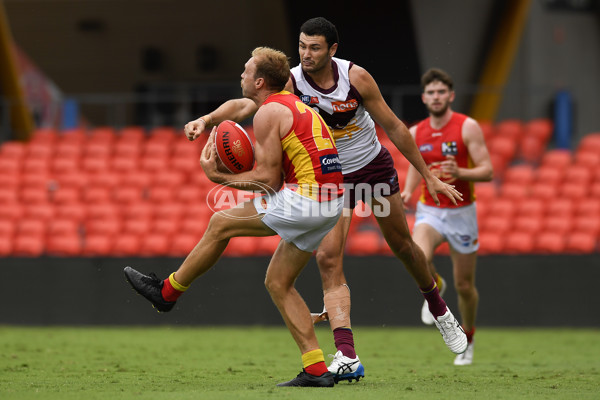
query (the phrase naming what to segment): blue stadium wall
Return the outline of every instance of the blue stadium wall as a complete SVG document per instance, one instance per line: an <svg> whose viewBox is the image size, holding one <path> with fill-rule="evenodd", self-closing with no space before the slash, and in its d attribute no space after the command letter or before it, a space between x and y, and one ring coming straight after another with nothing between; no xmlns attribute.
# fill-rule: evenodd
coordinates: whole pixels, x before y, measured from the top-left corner
<svg viewBox="0 0 600 400"><path fill-rule="evenodd" d="M155 271L158 276L165 276L180 265L180 258L46 258L1 258L0 264L3 280L1 293L3 309L0 315L0 325L238 325L283 325L282 321L263 284L268 258L224 258L207 274L195 282L189 292L182 297L173 311L167 314L157 314L146 301L131 290L123 275L123 266L131 265L145 272ZM551 326L600 327L600 314L596 283L600 281L600 254L583 256L480 256L477 277L480 299L478 326ZM422 299L412 279L401 264L392 257L346 257L345 270L352 292L352 323L357 326L419 326ZM296 285L312 311L319 311L322 307L320 279L314 258L304 270ZM451 269L448 257L440 257L435 261L441 273L451 280ZM450 307L457 311L455 290L450 287L445 297Z"/></svg>

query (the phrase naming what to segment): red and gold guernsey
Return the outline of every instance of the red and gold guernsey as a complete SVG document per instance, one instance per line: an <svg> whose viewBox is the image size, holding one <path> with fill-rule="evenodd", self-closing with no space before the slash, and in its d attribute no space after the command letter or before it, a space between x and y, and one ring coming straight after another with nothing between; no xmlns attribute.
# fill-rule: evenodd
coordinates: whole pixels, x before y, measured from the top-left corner
<svg viewBox="0 0 600 400"><path fill-rule="evenodd" d="M473 182L460 180L443 174L441 170L441 162L447 159L448 155L453 155L459 168L471 168L473 164L462 138L462 127L468 116L454 112L446 125L439 129L432 128L429 117L419 123L416 128L415 141L424 160L434 175L444 182L451 184L462 194L463 201L457 200L457 206L452 203L449 198L443 195L438 196L441 208L450 208L466 206L472 203L475 199ZM426 187L424 180L421 181L421 195L419 201L427 205L437 206Z"/></svg>
<svg viewBox="0 0 600 400"><path fill-rule="evenodd" d="M293 115L293 123L291 129L281 140L283 152L282 166L285 176L286 186L300 194L318 201L326 201L341 196L343 192L342 181L343 183L342 168L331 132L321 117L310 107L301 102L297 96L287 91L283 91L270 95L263 104L274 102L284 105L290 109Z"/></svg>

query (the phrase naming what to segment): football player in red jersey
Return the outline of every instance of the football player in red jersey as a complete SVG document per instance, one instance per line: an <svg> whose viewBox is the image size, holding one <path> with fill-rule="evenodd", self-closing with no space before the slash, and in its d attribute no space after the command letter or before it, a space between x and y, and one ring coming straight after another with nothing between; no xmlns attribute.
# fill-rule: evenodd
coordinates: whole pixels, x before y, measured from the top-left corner
<svg viewBox="0 0 600 400"><path fill-rule="evenodd" d="M436 280L442 294L447 283L437 273L433 263L434 250L444 242L448 242L453 267L454 283L458 296L459 309L462 319L462 325L468 340L467 350L455 358L454 365L470 365L473 359L473 339L478 301L478 293L475 283L475 274L478 244L478 231L474 187L474 182L493 180L493 168L484 139L483 132L475 120L452 110L451 104L455 97L452 78L443 70L432 68L422 76L423 95L422 100L429 112L429 117L409 129L425 161L433 173L446 182L455 185L464 197L455 204L442 198L438 205L423 187L417 207L413 238L425 253L429 267ZM405 203L409 202L412 194L421 180L419 174L413 167L409 166L406 182L401 195ZM434 319L425 303L420 314L424 323L433 325Z"/></svg>
<svg viewBox="0 0 600 400"><path fill-rule="evenodd" d="M208 178L214 182L238 189L265 192L264 196L252 199L230 209L213 214L206 232L178 269L163 281L152 275L145 275L130 267L124 268L126 277L135 290L146 298L160 311L170 311L178 299L196 279L215 265L233 236L268 236L279 235L282 239L272 257L266 273L265 284L302 354L303 370L297 377L278 386L332 387L335 383L333 374L329 372L315 334L310 312L293 284L323 238L336 224L343 210L342 168L331 132L319 115L293 94L283 90L290 74L289 61L283 52L261 46L254 50L242 74L242 94L258 108L254 120L256 166L253 170L234 174L219 172L216 152L213 143L216 127L202 152L200 163Z"/></svg>

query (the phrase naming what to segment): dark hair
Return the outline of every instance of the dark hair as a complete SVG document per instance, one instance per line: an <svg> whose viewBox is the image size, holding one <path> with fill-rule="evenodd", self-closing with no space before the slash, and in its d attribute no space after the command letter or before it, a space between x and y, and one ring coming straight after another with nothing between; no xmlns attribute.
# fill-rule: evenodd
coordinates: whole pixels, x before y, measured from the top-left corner
<svg viewBox="0 0 600 400"><path fill-rule="evenodd" d="M431 68L422 75L421 82L423 89L429 84L434 81L439 81L447 85L451 92L453 89L453 81L449 74L443 70L438 68Z"/></svg>
<svg viewBox="0 0 600 400"><path fill-rule="evenodd" d="M339 43L339 39L338 32L334 24L322 17L315 17L304 22L300 28L300 32L308 36L324 36L329 48L335 43Z"/></svg>
<svg viewBox="0 0 600 400"><path fill-rule="evenodd" d="M257 70L256 68L255 78L264 78L268 88L279 91L283 90L289 79L290 75L290 70L289 59L283 52L267 47L258 47L253 50L252 55L255 59Z"/></svg>

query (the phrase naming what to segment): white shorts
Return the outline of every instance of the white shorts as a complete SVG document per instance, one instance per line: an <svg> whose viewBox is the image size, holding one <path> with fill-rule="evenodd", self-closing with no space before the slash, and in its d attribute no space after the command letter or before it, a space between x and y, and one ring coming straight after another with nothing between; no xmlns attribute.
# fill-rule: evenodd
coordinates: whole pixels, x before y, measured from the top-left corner
<svg viewBox="0 0 600 400"><path fill-rule="evenodd" d="M284 240L294 244L301 250L309 252L316 250L324 237L334 227L342 213L343 207L343 196L330 201L319 202L292 191L288 187L274 194L256 197L254 203L257 213L264 214L262 221L273 230Z"/></svg>
<svg viewBox="0 0 600 400"><path fill-rule="evenodd" d="M417 205L417 209L415 217L415 226L424 223L429 225L439 232L454 250L462 254L469 254L475 252L479 249L477 216L475 203L463 207L455 208L441 208L425 205L419 202Z"/></svg>

